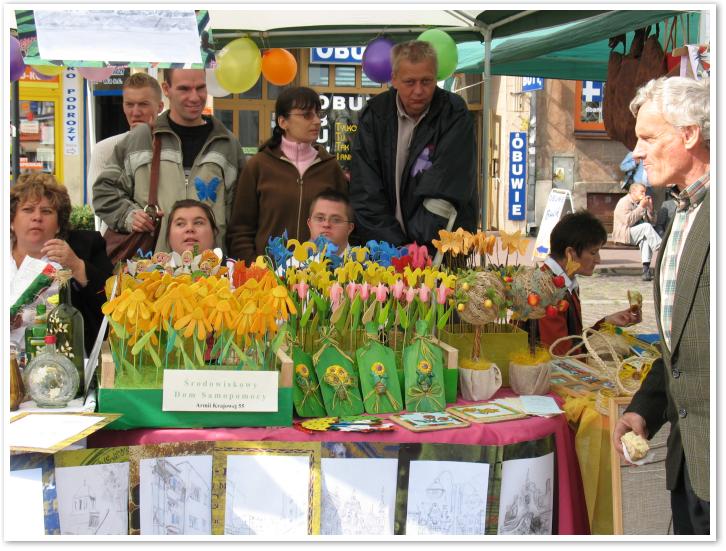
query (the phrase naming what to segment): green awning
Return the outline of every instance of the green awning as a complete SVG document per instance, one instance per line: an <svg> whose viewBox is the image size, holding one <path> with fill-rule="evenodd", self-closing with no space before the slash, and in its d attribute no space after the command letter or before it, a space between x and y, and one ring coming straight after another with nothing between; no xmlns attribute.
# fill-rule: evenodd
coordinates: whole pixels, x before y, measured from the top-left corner
<svg viewBox="0 0 726 551"><path fill-rule="evenodd" d="M610 37L627 33L627 45L631 43L634 29L665 21L682 12L661 10L657 11L622 10L603 14L581 21L561 25L557 27L529 32L513 38L493 40L491 54L491 74L496 75L531 76L573 80L605 80L610 49L607 42ZM484 73L484 45L479 42L458 44L459 63L455 72L468 73ZM688 18L689 36L692 42L698 38L699 12L691 12ZM676 44L684 44L682 29L678 23ZM665 24L660 24L660 43L665 44ZM621 46L617 51L623 51Z"/></svg>

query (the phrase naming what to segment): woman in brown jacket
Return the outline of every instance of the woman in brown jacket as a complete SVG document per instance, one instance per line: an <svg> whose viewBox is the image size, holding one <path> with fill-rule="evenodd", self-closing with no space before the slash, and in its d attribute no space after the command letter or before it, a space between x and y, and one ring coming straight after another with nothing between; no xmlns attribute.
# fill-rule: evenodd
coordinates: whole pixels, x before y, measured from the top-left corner
<svg viewBox="0 0 726 551"><path fill-rule="evenodd" d="M321 124L321 104L317 92L304 86L282 90L276 102L276 125L271 138L260 146L258 153L248 160L238 183L228 231L228 249L230 256L251 262L259 255L265 254L268 237L280 235L287 229L289 239L309 240L309 230L306 222L311 201L320 191L333 189L347 193L348 183L336 159L321 146L316 144Z"/></svg>

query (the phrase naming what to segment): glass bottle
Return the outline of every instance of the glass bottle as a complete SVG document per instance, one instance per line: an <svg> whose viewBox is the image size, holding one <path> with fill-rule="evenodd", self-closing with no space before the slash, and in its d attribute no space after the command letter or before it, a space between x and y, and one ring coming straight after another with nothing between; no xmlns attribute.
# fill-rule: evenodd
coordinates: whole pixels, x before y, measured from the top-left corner
<svg viewBox="0 0 726 551"><path fill-rule="evenodd" d="M34 323L26 327L25 334L25 347L26 365L44 346L44 338L47 332L47 324L46 305L42 303L37 305L36 310L36 315Z"/></svg>
<svg viewBox="0 0 726 551"><path fill-rule="evenodd" d="M10 411L16 411L23 400L25 395L25 390L22 379L17 360L17 354L15 350L11 350L10 361Z"/></svg>
<svg viewBox="0 0 726 551"><path fill-rule="evenodd" d="M76 367L80 382L80 390L84 389L84 324L82 314L71 303L71 271L66 269L58 270L59 292L59 305L48 314L47 333L57 337L57 350L71 360Z"/></svg>
<svg viewBox="0 0 726 551"><path fill-rule="evenodd" d="M79 389L80 380L76 367L72 361L56 350L56 337L48 334L45 338L45 348L34 357L24 371L25 386L30 396L39 407L54 408L65 407L76 395Z"/></svg>

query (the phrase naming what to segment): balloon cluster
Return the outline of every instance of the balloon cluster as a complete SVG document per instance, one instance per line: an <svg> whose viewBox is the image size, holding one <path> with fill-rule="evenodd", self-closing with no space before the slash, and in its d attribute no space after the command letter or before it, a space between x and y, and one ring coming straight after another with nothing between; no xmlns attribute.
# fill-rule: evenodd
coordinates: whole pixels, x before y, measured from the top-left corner
<svg viewBox="0 0 726 551"><path fill-rule="evenodd" d="M379 37L370 41L367 45L363 55L362 65L363 71L368 78L374 82L383 83L389 82L392 77L392 67L391 52L394 44L389 38ZM436 52L438 69L436 76L438 80L443 80L450 76L456 68L458 61L458 54L455 41L445 32L438 29L430 29L418 35L417 40L429 42Z"/></svg>
<svg viewBox="0 0 726 551"><path fill-rule="evenodd" d="M228 43L216 56L216 65L215 69L207 71L207 87L212 96L223 97L233 93L244 93L255 85L261 74L271 83L278 86L282 86L291 83L297 73L297 63L294 56L287 50L279 48L268 49L262 55L254 41L249 38L239 38Z"/></svg>

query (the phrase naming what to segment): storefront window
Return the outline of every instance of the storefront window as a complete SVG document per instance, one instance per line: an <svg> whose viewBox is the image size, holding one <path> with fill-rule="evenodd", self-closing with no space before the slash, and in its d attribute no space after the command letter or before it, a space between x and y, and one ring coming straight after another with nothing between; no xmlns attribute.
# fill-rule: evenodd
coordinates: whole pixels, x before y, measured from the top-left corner
<svg viewBox="0 0 726 551"><path fill-rule="evenodd" d="M19 161L21 173L33 171L41 171L54 174L56 170L55 147L55 101L32 101L26 100L20 102L20 150Z"/></svg>
<svg viewBox="0 0 726 551"><path fill-rule="evenodd" d="M255 150L260 145L259 128L259 111L244 110L240 110L238 119L239 125L239 133L238 137L244 151Z"/></svg>
<svg viewBox="0 0 726 551"><path fill-rule="evenodd" d="M278 86L267 82L267 100L276 100L282 90L291 85L282 86Z"/></svg>
<svg viewBox="0 0 726 551"><path fill-rule="evenodd" d="M260 77L254 86L246 92L239 94L240 99L262 99L262 75Z"/></svg>
<svg viewBox="0 0 726 551"><path fill-rule="evenodd" d="M329 66L313 65L308 66L308 86L329 86Z"/></svg>
<svg viewBox="0 0 726 551"><path fill-rule="evenodd" d="M604 82L596 81L576 81L575 94L575 109L574 120L575 134L581 137L607 137L603 120Z"/></svg>
<svg viewBox="0 0 726 551"><path fill-rule="evenodd" d="M339 87L355 87L355 75L356 71L354 66L336 66L335 69L335 85Z"/></svg>
<svg viewBox="0 0 726 551"><path fill-rule="evenodd" d="M361 77L362 87L381 88L382 84L371 80L367 77L364 71L361 71Z"/></svg>
<svg viewBox="0 0 726 551"><path fill-rule="evenodd" d="M214 116L231 132L233 132L233 111L229 110L224 110L214 109Z"/></svg>

